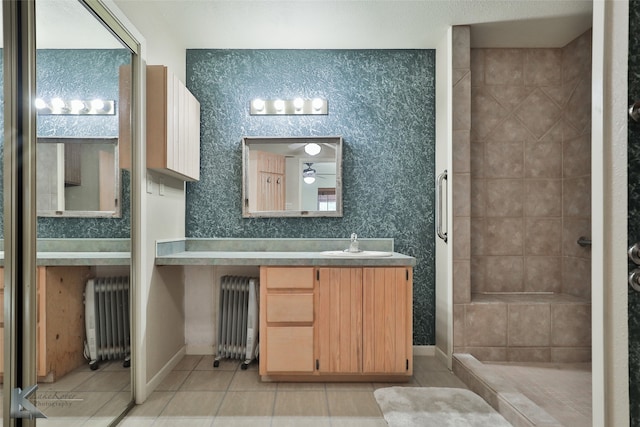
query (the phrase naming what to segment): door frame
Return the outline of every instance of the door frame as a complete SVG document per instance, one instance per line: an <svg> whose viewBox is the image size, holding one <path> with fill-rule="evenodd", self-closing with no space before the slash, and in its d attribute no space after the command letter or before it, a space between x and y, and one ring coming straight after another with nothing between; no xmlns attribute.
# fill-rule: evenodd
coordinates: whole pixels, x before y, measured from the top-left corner
<svg viewBox="0 0 640 427"><path fill-rule="evenodd" d="M592 255L592 396L593 425L612 426L629 425L629 407L627 261L627 128L628 121L627 106L628 33L629 13L628 0L593 1L592 76Z"/></svg>

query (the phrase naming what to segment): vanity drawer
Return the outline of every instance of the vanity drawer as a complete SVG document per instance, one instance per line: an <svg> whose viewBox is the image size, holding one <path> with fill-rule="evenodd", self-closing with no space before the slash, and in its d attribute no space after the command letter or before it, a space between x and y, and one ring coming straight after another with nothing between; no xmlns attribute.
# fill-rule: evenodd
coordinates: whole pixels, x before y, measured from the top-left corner
<svg viewBox="0 0 640 427"><path fill-rule="evenodd" d="M267 295L267 322L304 322L308 323L313 322L313 306L314 296L311 292L307 294L271 294Z"/></svg>
<svg viewBox="0 0 640 427"><path fill-rule="evenodd" d="M270 267L265 269L266 273L266 287L269 289L313 289L314 285L314 267Z"/></svg>

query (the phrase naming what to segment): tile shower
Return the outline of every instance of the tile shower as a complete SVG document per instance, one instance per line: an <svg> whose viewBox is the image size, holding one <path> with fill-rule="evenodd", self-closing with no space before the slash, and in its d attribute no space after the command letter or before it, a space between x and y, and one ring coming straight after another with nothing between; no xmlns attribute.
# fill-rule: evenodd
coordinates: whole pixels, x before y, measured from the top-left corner
<svg viewBox="0 0 640 427"><path fill-rule="evenodd" d="M482 361L547 362L589 362L591 355L591 318L590 247L577 245L578 237L590 237L590 187L591 31L586 32L562 48L491 49L471 49L469 28L461 27L454 33L453 86L454 100L453 166L454 352L471 354Z"/></svg>

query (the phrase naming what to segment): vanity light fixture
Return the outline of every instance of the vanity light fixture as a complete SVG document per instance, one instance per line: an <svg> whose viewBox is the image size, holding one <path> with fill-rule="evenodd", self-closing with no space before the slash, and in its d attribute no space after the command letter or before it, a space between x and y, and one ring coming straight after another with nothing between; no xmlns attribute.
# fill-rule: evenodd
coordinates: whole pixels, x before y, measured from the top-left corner
<svg viewBox="0 0 640 427"><path fill-rule="evenodd" d="M265 100L257 98L250 102L250 115L328 115L328 100L321 98L306 99L299 97L292 99L273 99Z"/></svg>
<svg viewBox="0 0 640 427"><path fill-rule="evenodd" d="M74 99L66 101L59 97L55 97L47 101L41 98L35 98L34 105L38 114L43 115L115 115L115 100L104 100L100 99L86 100Z"/></svg>
<svg viewBox="0 0 640 427"><path fill-rule="evenodd" d="M304 149L305 153L306 153L311 156L314 156L320 153L321 149L320 145L316 143L309 143L305 145Z"/></svg>

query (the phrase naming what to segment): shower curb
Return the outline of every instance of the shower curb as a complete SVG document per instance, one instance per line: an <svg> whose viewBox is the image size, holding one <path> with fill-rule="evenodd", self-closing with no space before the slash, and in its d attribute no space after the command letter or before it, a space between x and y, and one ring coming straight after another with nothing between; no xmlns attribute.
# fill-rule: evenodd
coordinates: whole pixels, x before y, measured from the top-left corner
<svg viewBox="0 0 640 427"><path fill-rule="evenodd" d="M489 369L472 355L465 353L455 353L453 357L453 372L459 378L474 392L479 395L515 427L561 427L563 425L542 408L519 391L514 383Z"/></svg>

